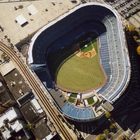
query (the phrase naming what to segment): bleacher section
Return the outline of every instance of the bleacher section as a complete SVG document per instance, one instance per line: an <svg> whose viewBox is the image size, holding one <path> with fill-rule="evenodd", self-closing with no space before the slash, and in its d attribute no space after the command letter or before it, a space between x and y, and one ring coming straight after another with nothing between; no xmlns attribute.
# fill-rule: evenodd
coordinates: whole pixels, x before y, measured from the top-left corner
<svg viewBox="0 0 140 140"><path fill-rule="evenodd" d="M123 52L124 50L121 46L120 48L121 44L118 29L117 22L116 18L113 16L106 16L103 22L105 24L107 31L107 32L100 36L100 41L101 45L100 52L101 56L102 64L106 73L108 77L108 81L107 82L99 91L99 93L103 95L108 101L113 102L117 99L114 98L117 97L124 87L125 86L128 74L128 72L126 68L129 65L125 62L127 62L127 58L123 56Z"/></svg>
<svg viewBox="0 0 140 140"><path fill-rule="evenodd" d="M69 118L76 120L81 120L79 121L85 120L83 121L88 120L93 120L94 117L95 119L95 115L91 107L80 108L80 107L75 106L72 104L67 102L62 108L62 112Z"/></svg>

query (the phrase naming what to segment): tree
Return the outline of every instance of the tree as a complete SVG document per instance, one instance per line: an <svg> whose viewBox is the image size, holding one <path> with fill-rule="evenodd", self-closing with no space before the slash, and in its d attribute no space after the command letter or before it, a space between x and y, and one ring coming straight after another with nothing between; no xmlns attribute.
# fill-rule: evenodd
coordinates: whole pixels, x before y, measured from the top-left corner
<svg viewBox="0 0 140 140"><path fill-rule="evenodd" d="M136 28L135 27L134 25L130 24L126 26L126 29L130 32L134 32Z"/></svg>
<svg viewBox="0 0 140 140"><path fill-rule="evenodd" d="M1 56L1 57L4 61L5 62L9 62L10 58L7 54L3 53Z"/></svg>
<svg viewBox="0 0 140 140"><path fill-rule="evenodd" d="M140 46L138 46L136 52L137 50L137 54L140 55Z"/></svg>
<svg viewBox="0 0 140 140"><path fill-rule="evenodd" d="M26 126L27 129L30 130L31 130L35 127L33 123L32 125L29 121Z"/></svg>
<svg viewBox="0 0 140 140"><path fill-rule="evenodd" d="M108 137L110 132L108 131L110 130L106 129L103 131L106 137Z"/></svg>
<svg viewBox="0 0 140 140"><path fill-rule="evenodd" d="M114 132L114 134L117 130L117 127L113 122L110 126L110 131Z"/></svg>
<svg viewBox="0 0 140 140"><path fill-rule="evenodd" d="M105 136L102 134L101 134L97 136L96 139L97 140L106 140Z"/></svg>
<svg viewBox="0 0 140 140"><path fill-rule="evenodd" d="M111 115L111 113L107 111L106 110L105 117L108 119L110 119Z"/></svg>

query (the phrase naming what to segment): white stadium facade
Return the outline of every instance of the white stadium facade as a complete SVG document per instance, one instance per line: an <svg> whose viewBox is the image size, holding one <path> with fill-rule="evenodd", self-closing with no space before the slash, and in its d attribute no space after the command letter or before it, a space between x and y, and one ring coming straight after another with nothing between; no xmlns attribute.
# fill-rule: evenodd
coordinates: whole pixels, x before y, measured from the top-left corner
<svg viewBox="0 0 140 140"><path fill-rule="evenodd" d="M97 94L107 101L113 104L117 99L121 97L127 87L130 79L131 69L128 51L122 24L120 15L111 6L94 2L95 3L90 3L82 4L78 6L56 19L51 22L38 31L32 38L28 53L28 63L33 66L37 66L41 65L46 64L46 55L49 51L53 51L62 47L60 46L66 46L83 33L91 31L95 33L95 36L99 38L99 43L100 61L107 76L107 81L104 86L101 87L97 92ZM82 107L82 108L75 106L67 101L63 98L59 99L58 94L54 95L56 91L52 88L51 90L46 86L48 93L50 93L55 100L56 104L59 108L62 113L68 118L78 121L88 121L96 119L96 116L92 108L93 107Z"/></svg>

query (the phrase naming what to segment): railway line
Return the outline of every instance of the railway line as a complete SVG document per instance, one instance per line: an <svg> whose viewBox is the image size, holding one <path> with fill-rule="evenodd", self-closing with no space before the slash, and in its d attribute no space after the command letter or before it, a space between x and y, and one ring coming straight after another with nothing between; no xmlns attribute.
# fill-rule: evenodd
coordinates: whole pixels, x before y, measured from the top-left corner
<svg viewBox="0 0 140 140"><path fill-rule="evenodd" d="M63 140L77 140L77 137L75 133L65 124L64 123L59 116L60 116L59 112L57 111L55 107L53 107L48 98L45 94L44 92L45 92L41 87L40 85L30 71L26 65L20 60L19 56L17 56L16 52L6 45L4 43L0 42L0 50L7 54L11 59L18 67L28 82L30 86L34 92L37 97L38 97L39 101L43 107L46 114L49 116L57 131L60 135Z"/></svg>

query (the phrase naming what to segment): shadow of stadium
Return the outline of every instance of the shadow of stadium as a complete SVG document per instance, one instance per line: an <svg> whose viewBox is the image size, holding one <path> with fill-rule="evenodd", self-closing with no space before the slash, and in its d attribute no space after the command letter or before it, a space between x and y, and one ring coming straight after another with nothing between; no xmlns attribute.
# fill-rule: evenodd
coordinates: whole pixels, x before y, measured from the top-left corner
<svg viewBox="0 0 140 140"><path fill-rule="evenodd" d="M104 130L108 128L109 128L110 124L110 123L106 118L105 116L102 117L99 119L93 121L87 122L77 122L70 120L67 121L69 122L75 126L75 130L76 129L79 131L87 134L96 135L103 133Z"/></svg>

